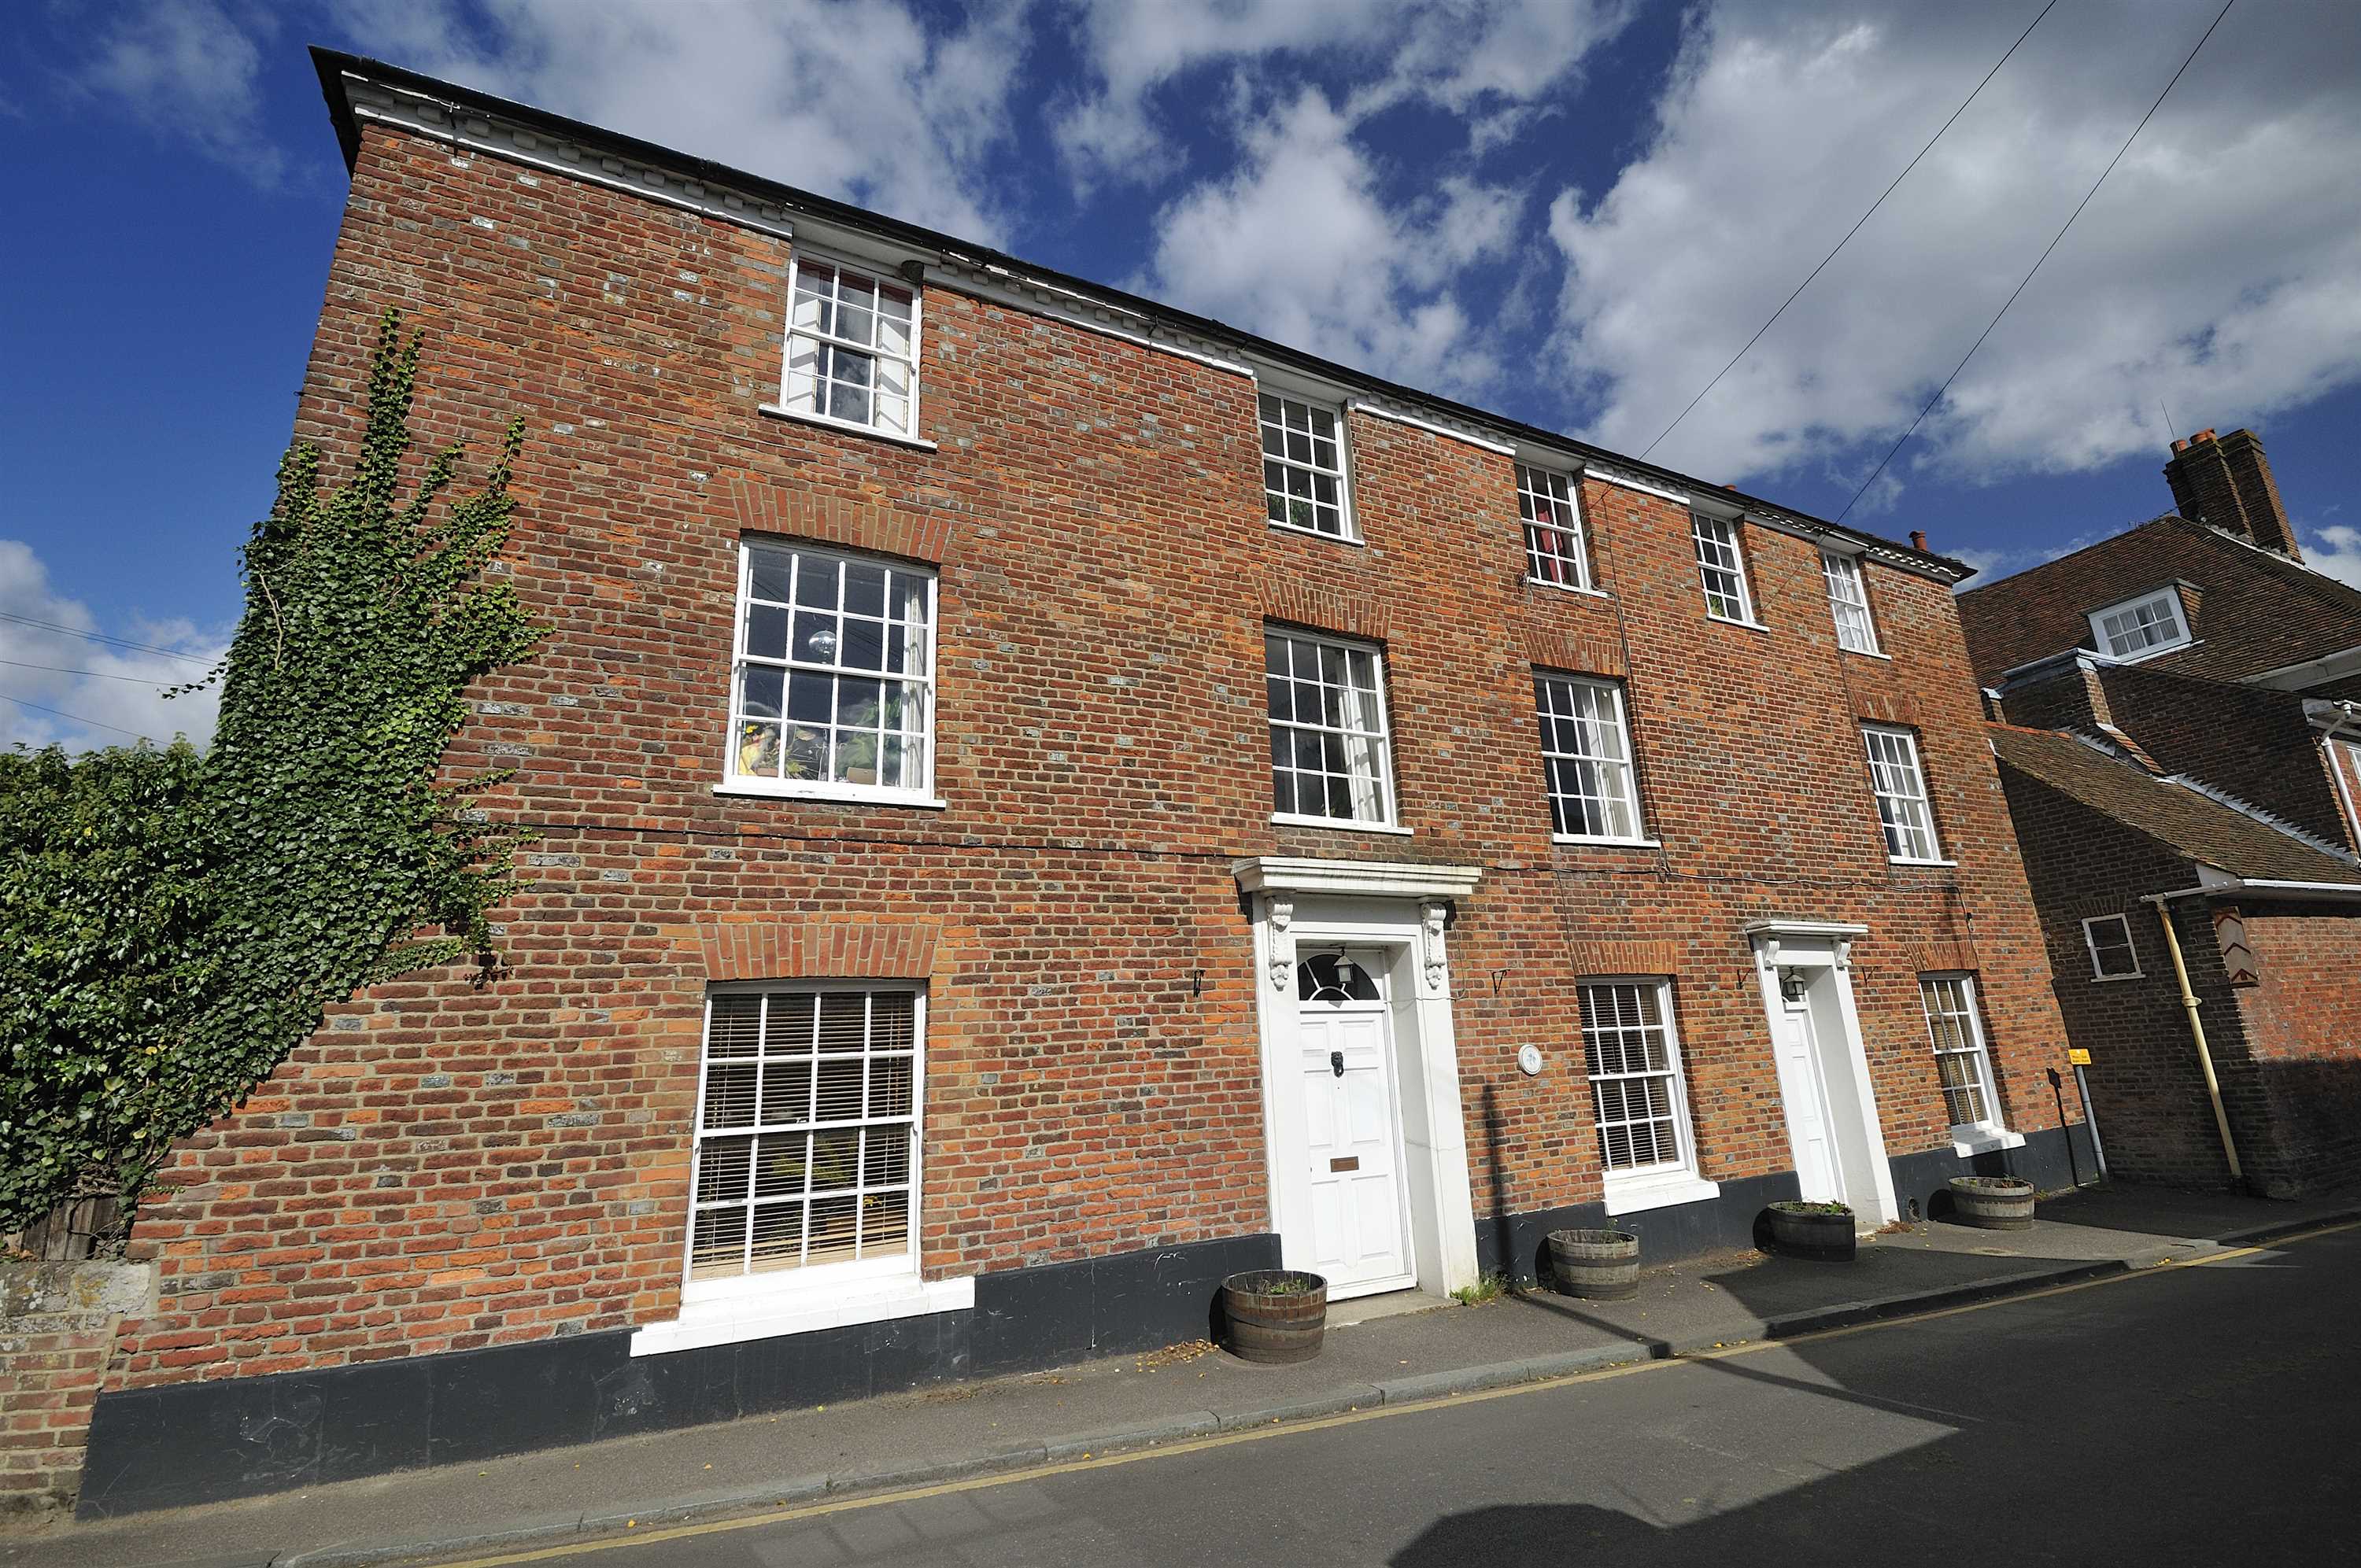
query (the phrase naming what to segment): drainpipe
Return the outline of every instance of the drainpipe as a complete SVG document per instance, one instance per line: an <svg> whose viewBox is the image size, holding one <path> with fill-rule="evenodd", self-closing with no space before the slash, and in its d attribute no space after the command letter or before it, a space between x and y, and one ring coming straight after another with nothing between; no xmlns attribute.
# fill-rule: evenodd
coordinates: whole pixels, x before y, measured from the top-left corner
<svg viewBox="0 0 2361 1568"><path fill-rule="evenodd" d="M2169 905L2161 896L2147 895L2158 914L2203 1077L2218 1134L2234 1181L2243 1182L2241 1163L2229 1125L2200 1014L2200 1003L2189 979Z"/></svg>

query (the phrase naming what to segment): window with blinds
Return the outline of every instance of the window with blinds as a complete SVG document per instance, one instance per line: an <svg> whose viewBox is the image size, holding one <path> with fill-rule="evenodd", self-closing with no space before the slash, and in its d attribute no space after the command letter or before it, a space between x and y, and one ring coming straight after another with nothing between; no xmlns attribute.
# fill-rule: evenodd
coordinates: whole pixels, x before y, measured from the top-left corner
<svg viewBox="0 0 2361 1568"><path fill-rule="evenodd" d="M780 988L717 990L709 998L697 1127L688 1277L692 1283L854 1264L872 1271L916 1267L913 1226L917 1180L923 995L912 988Z"/></svg>

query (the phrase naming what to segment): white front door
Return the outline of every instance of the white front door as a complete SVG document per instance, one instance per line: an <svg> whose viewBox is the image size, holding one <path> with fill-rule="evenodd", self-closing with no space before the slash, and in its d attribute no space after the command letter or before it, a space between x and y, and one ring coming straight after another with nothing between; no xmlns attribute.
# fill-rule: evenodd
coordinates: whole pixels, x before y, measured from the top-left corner
<svg viewBox="0 0 2361 1568"><path fill-rule="evenodd" d="M1414 1286L1400 1160L1401 1131L1389 1014L1375 977L1382 970L1374 958L1360 965L1341 955L1320 955L1304 960L1313 978L1304 987L1297 1025L1305 1117L1301 1173L1308 1188L1307 1234L1284 1238L1289 1264L1326 1277L1332 1299Z"/></svg>
<svg viewBox="0 0 2361 1568"><path fill-rule="evenodd" d="M1795 1167L1804 1200L1811 1201L1842 1201L1844 1197L1830 1132L1828 1099L1810 1007L1783 1002L1773 1015L1775 1057Z"/></svg>

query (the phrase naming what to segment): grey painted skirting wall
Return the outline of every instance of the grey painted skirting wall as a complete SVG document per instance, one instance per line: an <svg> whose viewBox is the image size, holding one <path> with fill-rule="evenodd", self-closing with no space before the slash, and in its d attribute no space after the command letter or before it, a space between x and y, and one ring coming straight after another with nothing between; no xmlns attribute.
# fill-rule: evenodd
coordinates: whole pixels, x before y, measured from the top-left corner
<svg viewBox="0 0 2361 1568"><path fill-rule="evenodd" d="M409 1468L456 1463L908 1390L945 1381L1036 1369L1208 1337L1220 1280L1231 1272L1278 1266L1279 1238L1264 1234L979 1276L973 1309L632 1358L628 1329L291 1374L193 1382L101 1394L94 1408L77 1516L87 1519L269 1493Z"/></svg>

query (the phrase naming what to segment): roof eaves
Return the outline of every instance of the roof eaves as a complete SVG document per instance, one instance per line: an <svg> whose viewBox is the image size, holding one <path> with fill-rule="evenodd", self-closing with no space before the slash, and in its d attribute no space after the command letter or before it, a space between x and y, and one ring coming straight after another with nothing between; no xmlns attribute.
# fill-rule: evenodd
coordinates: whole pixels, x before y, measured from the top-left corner
<svg viewBox="0 0 2361 1568"><path fill-rule="evenodd" d="M363 56L314 45L311 54L348 170L357 162L361 133L343 81L348 75L405 90L452 107L466 106L573 139L602 146L650 164L693 170L701 181L753 193L786 210L807 213L821 222L864 231L914 248L946 253L1027 276L1197 335L1324 380L1411 402L1604 468L1627 470L1741 509L1763 521L1851 542L1890 564L1953 585L1975 573L1967 563L1850 527L1732 488L1597 446L1572 436L1347 367L1185 310L1018 258L1007 253L579 120Z"/></svg>

